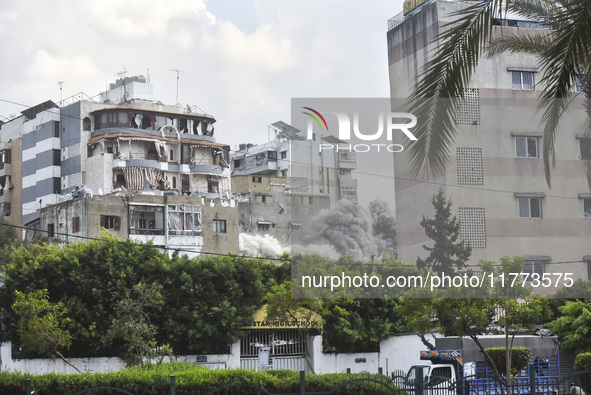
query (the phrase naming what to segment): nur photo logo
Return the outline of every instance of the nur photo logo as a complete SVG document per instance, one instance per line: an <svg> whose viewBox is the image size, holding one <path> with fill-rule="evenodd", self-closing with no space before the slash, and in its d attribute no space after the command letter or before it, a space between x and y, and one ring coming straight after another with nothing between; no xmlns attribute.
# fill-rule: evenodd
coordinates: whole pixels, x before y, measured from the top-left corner
<svg viewBox="0 0 591 395"><path fill-rule="evenodd" d="M400 152L404 150L404 146L393 142L394 133L401 133L411 141L416 141L417 137L410 131L417 123L417 119L413 114L404 112L376 112L373 116L372 122L377 121L377 129L370 130L366 127L362 131L359 112L319 111L310 107L301 107L306 111L302 112L309 117L306 127L306 139L311 140L315 139L314 126L318 126L321 132L329 132L329 127L325 115L336 119L338 132L335 137L345 143L319 143L319 151L330 150L356 152L382 151L395 152ZM352 144L351 142L360 140L367 143Z"/></svg>

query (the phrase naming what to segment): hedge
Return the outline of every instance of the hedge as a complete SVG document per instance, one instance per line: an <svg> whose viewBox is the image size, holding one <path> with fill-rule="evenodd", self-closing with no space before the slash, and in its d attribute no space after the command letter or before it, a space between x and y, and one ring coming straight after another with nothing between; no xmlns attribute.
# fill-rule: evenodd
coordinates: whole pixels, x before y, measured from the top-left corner
<svg viewBox="0 0 591 395"><path fill-rule="evenodd" d="M26 379L31 379L35 395L71 395L82 390L97 386L109 386L123 389L137 395L169 395L170 375L176 375L176 395L190 395L206 394L217 388L235 384L247 384L262 388L270 393L299 393L299 372L286 370L268 371L259 371L232 369L214 370L188 363L173 362L143 368L135 367L112 373L52 374L35 375L9 372L0 372L0 394L25 394ZM328 391L348 381L363 378L368 378L392 386L392 382L386 376L362 374L330 374L320 375L306 374L306 391ZM370 394L385 394L387 389L368 382L358 382L340 391L339 394L348 395L357 395L371 388Z"/></svg>
<svg viewBox="0 0 591 395"><path fill-rule="evenodd" d="M516 374L528 365L531 359L531 349L524 347L513 347L511 350L511 371L514 376ZM499 373L504 376L506 373L506 347L495 347L485 349L486 352L490 357L494 363ZM491 369L492 367L490 361L485 358L485 362Z"/></svg>

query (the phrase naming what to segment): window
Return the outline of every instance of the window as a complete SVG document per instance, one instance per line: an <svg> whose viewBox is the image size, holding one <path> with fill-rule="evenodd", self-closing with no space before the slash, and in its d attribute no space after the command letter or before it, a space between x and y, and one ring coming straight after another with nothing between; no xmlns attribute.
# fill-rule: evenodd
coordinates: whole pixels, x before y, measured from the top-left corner
<svg viewBox="0 0 591 395"><path fill-rule="evenodd" d="M213 220L213 232L216 233L226 233L226 220Z"/></svg>
<svg viewBox="0 0 591 395"><path fill-rule="evenodd" d="M91 129L91 121L89 117L85 117L83 120L83 131L90 131Z"/></svg>
<svg viewBox="0 0 591 395"><path fill-rule="evenodd" d="M100 226L106 229L120 230L121 222L121 217L117 216L111 216L101 215L100 218Z"/></svg>
<svg viewBox="0 0 591 395"><path fill-rule="evenodd" d="M80 231L80 217L73 217L72 220L72 233L76 233Z"/></svg>
<svg viewBox="0 0 591 395"><path fill-rule="evenodd" d="M287 157L287 151L281 151L280 154L280 159L286 159Z"/></svg>
<svg viewBox="0 0 591 395"><path fill-rule="evenodd" d="M168 209L168 213L167 224L170 235L199 236L202 236L202 219L201 206L170 205ZM159 229L159 221L162 221L162 215L158 211L156 214L156 228Z"/></svg>
<svg viewBox="0 0 591 395"><path fill-rule="evenodd" d="M589 218L591 218L591 198L585 198L583 199L584 217Z"/></svg>
<svg viewBox="0 0 591 395"><path fill-rule="evenodd" d="M591 138L581 138L580 141L581 160L591 160Z"/></svg>
<svg viewBox="0 0 591 395"><path fill-rule="evenodd" d="M47 235L50 239L51 238L55 237L55 229L54 224L48 224L48 228Z"/></svg>
<svg viewBox="0 0 591 395"><path fill-rule="evenodd" d="M54 124L54 137L59 138L60 136L60 123L57 121L55 121Z"/></svg>
<svg viewBox="0 0 591 395"><path fill-rule="evenodd" d="M61 177L55 177L54 176L53 181L54 194L61 194Z"/></svg>
<svg viewBox="0 0 591 395"><path fill-rule="evenodd" d="M258 230L265 231L270 229L271 225L269 222L258 222Z"/></svg>
<svg viewBox="0 0 591 395"><path fill-rule="evenodd" d="M528 276L528 280L532 280L531 275L536 274L540 276L539 278L541 279L541 277L545 272L545 262L540 260L524 260L523 272L529 274L530 276Z"/></svg>
<svg viewBox="0 0 591 395"><path fill-rule="evenodd" d="M538 197L519 197L519 216L522 218L542 218L542 199Z"/></svg>
<svg viewBox="0 0 591 395"><path fill-rule="evenodd" d="M309 199L308 203L311 205L313 204L313 197L310 196Z"/></svg>
<svg viewBox="0 0 591 395"><path fill-rule="evenodd" d="M272 201L272 196L266 195L261 195L257 196L257 202L262 203L271 203Z"/></svg>
<svg viewBox="0 0 591 395"><path fill-rule="evenodd" d="M517 90L534 90L535 85L534 84L534 73L527 71L512 71L512 89Z"/></svg>
<svg viewBox="0 0 591 395"><path fill-rule="evenodd" d="M252 178L252 182L255 183L261 183L262 181L262 177L260 176L253 176Z"/></svg>
<svg viewBox="0 0 591 395"><path fill-rule="evenodd" d="M53 165L56 166L60 166L61 162L61 150L59 149L53 149Z"/></svg>
<svg viewBox="0 0 591 395"><path fill-rule="evenodd" d="M299 223L290 223L290 229L293 230L300 230L301 228L301 224Z"/></svg>
<svg viewBox="0 0 591 395"><path fill-rule="evenodd" d="M268 161L276 161L277 159L277 152L275 151L268 151L267 154Z"/></svg>
<svg viewBox="0 0 591 395"><path fill-rule="evenodd" d="M281 170L280 172L280 176L283 177L287 177L287 172L289 172L285 169L286 170Z"/></svg>
<svg viewBox="0 0 591 395"><path fill-rule="evenodd" d="M523 137L517 136L519 137L515 137L516 147L516 153L517 157L522 158L539 158L538 141L538 137L527 137L523 136Z"/></svg>

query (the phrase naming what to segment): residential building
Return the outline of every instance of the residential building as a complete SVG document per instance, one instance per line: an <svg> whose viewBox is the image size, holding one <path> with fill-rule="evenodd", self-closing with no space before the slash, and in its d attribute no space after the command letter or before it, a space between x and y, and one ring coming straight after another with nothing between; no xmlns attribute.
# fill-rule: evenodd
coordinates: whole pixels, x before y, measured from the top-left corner
<svg viewBox="0 0 591 395"><path fill-rule="evenodd" d="M285 178L286 191L290 192L329 196L332 205L341 199L348 199L357 200L357 181L352 176L351 172L357 168L355 152L343 151L321 152L318 145L322 142L334 144L345 144L332 136L323 137L315 140L305 138L305 133L283 122L279 121L269 126L269 132L272 138L268 143L258 145L246 144L241 144L238 151L232 153L232 176L243 175L259 176L268 175Z"/></svg>
<svg viewBox="0 0 591 395"><path fill-rule="evenodd" d="M158 246L190 248L194 252L212 252L225 253L238 251L237 223L237 207L230 198L229 146L214 141L214 116L198 112L196 107L164 104L152 98L153 85L142 76L120 78L107 90L93 99L81 93L58 104L48 101L22 111L22 115L0 126L0 150L3 167L0 171L0 185L3 191L0 201L3 213L14 225L27 227L27 238L37 231L67 239L97 235L100 227L109 229L120 236L146 240L152 237Z"/></svg>
<svg viewBox="0 0 591 395"><path fill-rule="evenodd" d="M569 112L562 117L556 142L556 161L551 176L551 188L547 185L542 156L543 148L541 114L537 111L538 99L542 85L539 66L534 55L506 54L489 58L481 58L462 102L456 111L457 134L449 151L450 155L445 172L438 177L421 171L417 176L410 171L407 151L394 154L397 228L399 257L407 262L428 254L422 246L431 244L419 222L422 216L433 216L431 198L441 187L453 204L453 213L460 221L462 238L473 247L469 265L476 266L481 259L499 262L501 256L519 256L525 260L524 270L529 273L571 273L574 278L591 278L591 194L587 176L591 158L591 139L582 135L586 115L581 102L574 90ZM405 12L389 20L387 36L391 98L405 99L423 67L440 44L439 34L449 28L446 24L456 18L452 14L470 5L461 1L405 1ZM498 21L492 30L493 38L505 34L545 34L544 25L509 17Z"/></svg>
<svg viewBox="0 0 591 395"><path fill-rule="evenodd" d="M309 244L310 240L302 240L313 226L313 221L321 209L330 209L330 199L327 195L319 194L304 193L290 190L285 177L279 177L272 175L238 175L232 177L232 188L234 196L238 200L239 222L240 232L255 235L269 235L274 237L283 245L294 243L299 244L304 242Z"/></svg>

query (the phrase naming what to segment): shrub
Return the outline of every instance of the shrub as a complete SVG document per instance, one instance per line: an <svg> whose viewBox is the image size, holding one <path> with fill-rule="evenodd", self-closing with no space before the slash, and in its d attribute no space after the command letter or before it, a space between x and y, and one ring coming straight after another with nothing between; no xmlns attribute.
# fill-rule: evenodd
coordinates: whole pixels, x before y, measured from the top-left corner
<svg viewBox="0 0 591 395"><path fill-rule="evenodd" d="M175 362L145 367L133 367L119 372L89 374L47 374L36 376L18 373L0 372L0 394L25 394L25 381L30 378L36 395L56 395L71 394L97 386L109 386L123 389L138 395L169 395L170 376L174 374L176 378L176 395L206 394L215 389L231 386L228 393L244 393L247 387L258 387L272 393L297 393L299 389L299 373L294 371L258 371L233 369L221 370L213 370L192 364ZM351 380L364 379L343 387L338 393L344 395L357 395L362 393L381 394L389 393L384 385L392 385L391 380L382 375L338 374L314 375L310 374L306 376L306 391L328 391Z"/></svg>
<svg viewBox="0 0 591 395"><path fill-rule="evenodd" d="M531 349L524 347L513 347L511 350L511 371L512 375L515 375L529 364L531 357ZM492 360L499 373L502 375L506 375L506 348L502 347L496 347L494 348L487 348L485 350ZM493 367L488 359L485 359L485 363L491 368Z"/></svg>
<svg viewBox="0 0 591 395"><path fill-rule="evenodd" d="M581 388L586 392L584 393L590 393L591 389L591 380L590 376L591 368L591 352L581 353L576 356L574 366L575 371L580 372L585 372L585 374L577 375L579 384Z"/></svg>

